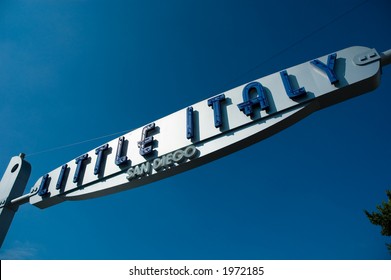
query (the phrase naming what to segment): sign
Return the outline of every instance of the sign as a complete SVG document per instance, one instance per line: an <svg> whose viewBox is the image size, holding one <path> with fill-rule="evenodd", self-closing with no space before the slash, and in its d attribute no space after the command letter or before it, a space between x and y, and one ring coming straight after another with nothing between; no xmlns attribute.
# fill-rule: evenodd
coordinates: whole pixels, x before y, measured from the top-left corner
<svg viewBox="0 0 391 280"><path fill-rule="evenodd" d="M295 123L315 111L375 89L379 85L381 72L380 57L376 50L363 47L351 47L281 71L240 86L187 107L128 133L78 157L39 178L29 193L29 202L40 208L45 208L67 200L77 200L97 197L141 186L176 174L201 165L224 156L262 140Z"/></svg>

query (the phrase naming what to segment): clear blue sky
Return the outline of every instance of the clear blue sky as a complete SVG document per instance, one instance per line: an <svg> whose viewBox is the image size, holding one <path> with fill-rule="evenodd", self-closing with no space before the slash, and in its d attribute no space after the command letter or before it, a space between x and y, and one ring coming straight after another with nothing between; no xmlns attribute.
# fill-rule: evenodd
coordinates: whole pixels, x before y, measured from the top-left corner
<svg viewBox="0 0 391 280"><path fill-rule="evenodd" d="M109 137L49 152L41 151L143 126L180 109L252 80L353 45L373 47L380 51L390 49L391 5L389 1L334 0L328 1L126 1L2 0L0 4L0 172L4 171L11 157L24 151L33 168L26 192L39 177L80 155L116 137ZM0 253L1 259L320 259L391 259L384 244L391 241L380 234L380 228L370 224L362 210L375 210L375 206L386 199L385 190L391 188L391 134L390 130L391 82L391 65L384 69L380 87L375 91L318 112L273 137L224 158L184 173L137 189L95 199L75 202L67 202L42 210L28 204L20 206ZM267 164L260 164L260 158L267 159Z"/></svg>

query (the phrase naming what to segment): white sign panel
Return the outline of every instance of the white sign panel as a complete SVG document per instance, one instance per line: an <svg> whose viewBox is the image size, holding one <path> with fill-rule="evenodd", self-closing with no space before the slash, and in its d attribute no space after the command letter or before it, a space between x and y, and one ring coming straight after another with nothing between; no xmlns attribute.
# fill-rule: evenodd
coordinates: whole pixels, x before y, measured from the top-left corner
<svg viewBox="0 0 391 280"><path fill-rule="evenodd" d="M364 47L351 47L284 70L240 86L197 103L128 133L78 157L41 177L31 190L30 203L42 209L64 201L92 198L141 186L198 166L243 148L268 137L305 117L315 111L372 90L379 84L381 71L379 54L375 50Z"/></svg>

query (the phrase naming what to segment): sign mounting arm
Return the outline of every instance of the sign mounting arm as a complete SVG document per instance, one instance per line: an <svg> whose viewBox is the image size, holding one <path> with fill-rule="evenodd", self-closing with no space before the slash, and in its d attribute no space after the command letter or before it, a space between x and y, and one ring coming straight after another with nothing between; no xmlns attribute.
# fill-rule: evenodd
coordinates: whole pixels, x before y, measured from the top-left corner
<svg viewBox="0 0 391 280"><path fill-rule="evenodd" d="M381 53L380 52L381 61L381 65L383 66L387 66L385 65L391 64L391 49L388 50Z"/></svg>

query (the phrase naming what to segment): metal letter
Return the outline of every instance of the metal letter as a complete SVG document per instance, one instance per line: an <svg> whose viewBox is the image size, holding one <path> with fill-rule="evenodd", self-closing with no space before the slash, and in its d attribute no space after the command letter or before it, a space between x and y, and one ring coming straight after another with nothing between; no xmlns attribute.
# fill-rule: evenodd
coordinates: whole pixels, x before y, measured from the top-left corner
<svg viewBox="0 0 391 280"><path fill-rule="evenodd" d="M140 155L144 156L151 153L153 150L153 136L147 136L149 131L151 131L155 129L155 123L151 123L143 128L142 133L141 141L138 142L138 146L140 149L139 151Z"/></svg>
<svg viewBox="0 0 391 280"><path fill-rule="evenodd" d="M293 89L291 83L290 83L288 74L286 70L280 72L281 77L283 82L284 87L289 98L293 99L306 95L306 91L303 86L297 89Z"/></svg>
<svg viewBox="0 0 391 280"><path fill-rule="evenodd" d="M122 156L123 150L123 146L125 139L125 137L123 136L118 139L117 151L116 154L115 163L117 166L121 165L127 162L128 159L127 156Z"/></svg>
<svg viewBox="0 0 391 280"><path fill-rule="evenodd" d="M221 106L221 102L225 100L225 95L223 94L221 94L217 96L208 100L207 99L208 105L208 106L212 107L212 108L214 111L214 119L215 127L217 128L222 126L223 125L222 118Z"/></svg>
<svg viewBox="0 0 391 280"><path fill-rule="evenodd" d="M94 175L98 175L100 173L101 165L102 160L103 152L108 149L109 145L107 144L104 145L100 147L95 150L95 154L97 154L98 155L95 166L94 171Z"/></svg>
<svg viewBox="0 0 391 280"><path fill-rule="evenodd" d="M194 136L194 130L193 111L193 107L189 106L191 107L187 107L187 112L186 117L187 115L186 122L186 135L187 139L192 139Z"/></svg>
<svg viewBox="0 0 391 280"><path fill-rule="evenodd" d="M67 164L64 164L61 169L59 177L56 185L56 190L61 189L61 187L62 187L65 174L66 170L68 166Z"/></svg>
<svg viewBox="0 0 391 280"><path fill-rule="evenodd" d="M242 111L247 116L252 115L253 112L252 107L257 105L259 104L261 108L261 110L266 110L270 107L269 106L268 100L264 92L263 87L259 82L254 82L247 84L244 88L242 94L244 102L237 105L241 112ZM257 97L250 99L250 91L253 87L255 89L257 93Z"/></svg>
<svg viewBox="0 0 391 280"><path fill-rule="evenodd" d="M81 166L84 160L88 158L88 154L86 154L84 155L79 157L75 159L75 163L77 164L77 167L74 175L73 182L76 183L79 181L80 174L81 168Z"/></svg>
<svg viewBox="0 0 391 280"><path fill-rule="evenodd" d="M338 80L335 74L334 70L337 54L335 53L329 55L327 61L327 65L317 59L311 61L310 63L321 70L326 73L329 80L331 84L335 84L339 81Z"/></svg>
<svg viewBox="0 0 391 280"><path fill-rule="evenodd" d="M49 176L48 174L47 174L43 176L42 179L39 189L38 194L39 196L43 196L47 194L48 192L48 188L47 183Z"/></svg>

